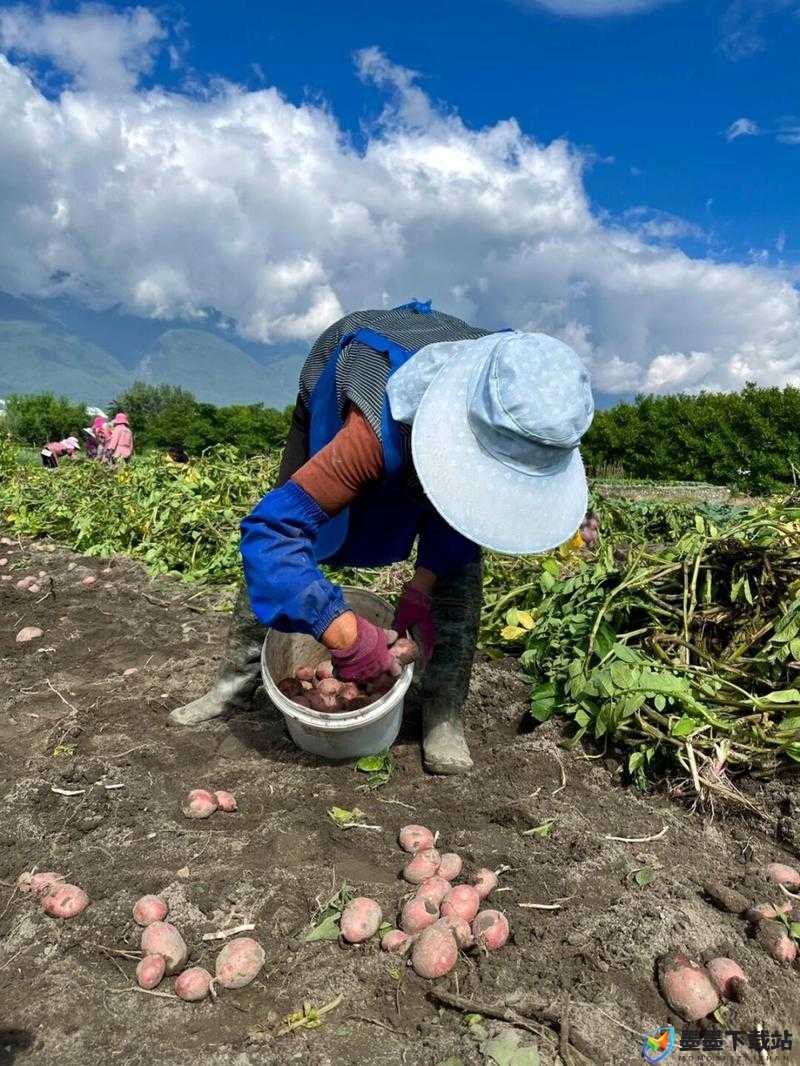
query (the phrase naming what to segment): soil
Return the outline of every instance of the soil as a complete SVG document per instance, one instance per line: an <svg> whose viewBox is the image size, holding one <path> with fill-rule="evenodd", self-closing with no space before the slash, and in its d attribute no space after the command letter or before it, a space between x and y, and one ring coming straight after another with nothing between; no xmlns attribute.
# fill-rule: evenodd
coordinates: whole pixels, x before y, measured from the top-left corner
<svg viewBox="0 0 800 1066"><path fill-rule="evenodd" d="M564 749L557 721L533 730L526 725L527 689L512 662L480 661L475 666L465 721L477 768L468 778L433 778L422 771L418 742L419 706L411 696L390 782L370 793L352 764L328 764L294 749L279 714L260 695L254 708L191 730L169 725L167 711L201 694L212 678L224 643L228 595L150 577L129 559L84 559L44 540L1 545L0 592L0 938L0 1063L94 1066L111 1062L243 1066L284 1063L434 1066L453 1057L470 1066L487 1062L479 1047L486 1034L514 1032L538 1047L543 1065L560 1062L556 1030L545 1025L539 1036L486 1019L476 1025L430 998L434 986L484 1004L529 1010L526 999L563 1013L568 995L570 1026L596 1063L641 1063L642 1034L676 1019L657 992L654 960L669 950L731 955L751 978L746 1002L722 1008L722 1029L794 1031L795 1050L770 1052L771 1063L800 1062L800 974L770 960L740 919L706 903L701 886L712 878L739 885L747 872L767 861L797 862L796 791L784 783L754 793L767 816L691 811L663 794L642 794L625 785L616 761ZM376 897L391 920L405 893L397 830L412 820L439 830L442 845L463 855L466 869L509 867L492 902L509 916L513 939L489 957L465 954L454 973L433 986L372 942L354 948L302 939L320 905L346 882L359 894ZM133 977L141 932L130 918L133 901L145 892L163 895L197 962L211 969L223 941L202 941L202 934L249 922L266 952L266 966L251 986L196 1005L136 992ZM87 890L92 903L79 918L52 919L14 885L20 872L54 869ZM239 812L191 822L180 813L184 795L192 787L224 788L237 794ZM276 1036L282 1018L306 1004L320 1007L342 996L318 1027ZM362 808L374 829L338 829L325 813L331 805ZM690 1062L760 1062L755 1050L729 1051L693 1053ZM41 572L39 594L16 589L17 578ZM18 630L33 624L44 630L40 639L17 644ZM650 837L667 831L649 843L621 843L607 837ZM523 834L553 818L548 835ZM636 883L641 870L652 872L650 884ZM560 909L525 908L560 901Z"/></svg>

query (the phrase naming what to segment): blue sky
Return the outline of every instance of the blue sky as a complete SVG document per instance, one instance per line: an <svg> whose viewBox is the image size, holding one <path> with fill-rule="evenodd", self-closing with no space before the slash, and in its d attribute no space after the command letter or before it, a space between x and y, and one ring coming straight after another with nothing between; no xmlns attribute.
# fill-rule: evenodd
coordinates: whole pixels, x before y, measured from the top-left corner
<svg viewBox="0 0 800 1066"><path fill-rule="evenodd" d="M603 394L739 387L747 381L800 383L799 215L796 174L800 157L800 105L797 94L800 0L478 0L378 5L364 0L249 3L196 0L189 4L0 3L0 268L0 290L62 297L96 307L120 306L133 315L198 322L213 307L244 337L277 347L307 343L331 321L354 306L380 306L418 296L490 328L508 325L558 334L586 359Z"/></svg>
<svg viewBox="0 0 800 1066"><path fill-rule="evenodd" d="M676 215L703 229L716 256L746 257L754 250L788 258L800 258L800 144L781 143L775 132L726 140L724 133L743 116L771 132L800 112L800 4L681 0L635 14L588 18L559 15L534 3L481 0L379 4L366 0L249 3L227 0L223 20L218 2L195 0L181 10L188 20L186 60L199 70L255 86L274 83L294 101L323 96L353 135L384 106L378 91L367 93L353 76L352 53L358 48L377 44L398 64L421 72L425 91L457 109L468 125L484 126L514 115L527 133L545 142L562 136L596 154L597 161L587 174L587 187L597 206L616 215L641 206ZM166 80L177 77L165 63L157 73Z"/></svg>

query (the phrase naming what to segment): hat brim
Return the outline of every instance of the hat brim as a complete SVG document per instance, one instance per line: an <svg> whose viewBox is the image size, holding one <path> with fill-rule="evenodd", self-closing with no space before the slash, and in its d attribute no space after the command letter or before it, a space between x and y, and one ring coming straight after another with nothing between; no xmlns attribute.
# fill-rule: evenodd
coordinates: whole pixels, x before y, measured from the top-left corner
<svg viewBox="0 0 800 1066"><path fill-rule="evenodd" d="M575 448L566 467L551 475L529 475L507 466L481 449L468 423L468 396L471 374L476 364L486 357L480 348L445 365L426 390L415 414L411 438L413 463L424 491L442 517L463 536L485 548L509 555L536 554L552 550L567 541L577 530L587 511L588 489L584 467L579 451Z"/></svg>

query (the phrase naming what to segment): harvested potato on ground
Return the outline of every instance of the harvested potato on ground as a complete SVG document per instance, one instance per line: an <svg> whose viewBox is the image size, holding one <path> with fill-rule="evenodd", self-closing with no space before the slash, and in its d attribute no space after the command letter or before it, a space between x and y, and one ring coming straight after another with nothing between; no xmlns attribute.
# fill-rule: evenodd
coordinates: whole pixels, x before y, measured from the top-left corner
<svg viewBox="0 0 800 1066"><path fill-rule="evenodd" d="M491 870L487 868L481 868L473 875L472 882L478 893L481 900L487 899L498 885L498 876Z"/></svg>
<svg viewBox="0 0 800 1066"><path fill-rule="evenodd" d="M783 963L790 964L794 962L797 956L797 945L790 937L785 926L781 922L764 919L756 926L756 937L759 942L767 951L774 960Z"/></svg>
<svg viewBox="0 0 800 1066"><path fill-rule="evenodd" d="M419 656L419 649L415 642L407 638L400 637L390 647L391 654L397 659L398 663L404 666L417 660Z"/></svg>
<svg viewBox="0 0 800 1066"><path fill-rule="evenodd" d="M423 931L414 943L412 951L412 966L416 973L423 978L432 979L442 977L452 970L458 959L458 947L452 932L445 923L438 923Z"/></svg>
<svg viewBox="0 0 800 1066"><path fill-rule="evenodd" d="M657 967L659 986L664 997L670 1007L686 1021L697 1021L707 1016L719 1006L719 996L707 972L695 961L682 954L660 956Z"/></svg>
<svg viewBox="0 0 800 1066"><path fill-rule="evenodd" d="M249 937L238 937L228 943L217 956L215 968L216 978L221 986L228 989L236 989L246 986L254 980L264 965L266 957L264 950L258 942Z"/></svg>
<svg viewBox="0 0 800 1066"><path fill-rule="evenodd" d="M89 904L89 898L86 892L77 886L70 884L58 884L49 889L42 899L42 909L50 916L65 919L69 919L80 915Z"/></svg>
<svg viewBox="0 0 800 1066"><path fill-rule="evenodd" d="M141 940L141 947L145 955L162 955L166 963L165 973L171 974L180 969L185 965L188 958L188 948L183 938L177 928L171 924L163 921L158 921L151 924L144 929Z"/></svg>
<svg viewBox="0 0 800 1066"><path fill-rule="evenodd" d="M136 901L133 907L133 919L140 926L146 927L157 921L163 921L166 917L169 908L163 899L155 895L145 895Z"/></svg>
<svg viewBox="0 0 800 1066"><path fill-rule="evenodd" d="M350 943L362 943L374 935L377 931L382 919L382 912L380 906L375 900L365 897L356 897L345 906L340 919L340 930L343 938Z"/></svg>
<svg viewBox="0 0 800 1066"><path fill-rule="evenodd" d="M736 890L729 888L720 882L709 882L704 887L705 895L719 908L732 914L743 914L749 908L749 902L747 898Z"/></svg>
<svg viewBox="0 0 800 1066"><path fill-rule="evenodd" d="M439 916L439 907L428 899L423 899L418 896L405 903L402 909L400 922L401 928L405 933L412 935L418 934L438 920Z"/></svg>
<svg viewBox="0 0 800 1066"><path fill-rule="evenodd" d="M773 920L779 917L780 914L789 914L792 908L791 903L787 901L776 904L764 902L748 907L744 915L747 921L755 925L764 920Z"/></svg>
<svg viewBox="0 0 800 1066"><path fill-rule="evenodd" d="M33 626L28 626L19 631L16 636L16 642L21 643L25 643L43 636L43 631L41 628Z"/></svg>
<svg viewBox="0 0 800 1066"><path fill-rule="evenodd" d="M469 885L457 885L449 891L442 902L441 909L442 917L446 918L452 916L471 922L478 912L481 900L476 887Z"/></svg>
<svg viewBox="0 0 800 1066"><path fill-rule="evenodd" d="M203 789L193 789L187 795L185 804L182 809L184 816L195 819L203 819L208 817L216 810L218 805L215 796L210 791Z"/></svg>
<svg viewBox="0 0 800 1066"><path fill-rule="evenodd" d="M398 840L401 848L407 852L414 853L434 847L434 834L427 828L423 826L415 824L411 824L403 827L399 830Z"/></svg>
<svg viewBox="0 0 800 1066"><path fill-rule="evenodd" d="M452 887L450 882L437 874L423 882L419 886L416 893L416 898L426 900L434 905L438 910L444 898Z"/></svg>
<svg viewBox="0 0 800 1066"><path fill-rule="evenodd" d="M479 913L472 923L472 932L476 943L488 951L497 950L506 944L509 936L509 924L504 914L497 910L488 909Z"/></svg>
<svg viewBox="0 0 800 1066"><path fill-rule="evenodd" d="M706 963L706 969L714 987L722 998L730 1001L739 1002L743 1000L748 980L742 969L734 960L724 957L716 957Z"/></svg>
<svg viewBox="0 0 800 1066"><path fill-rule="evenodd" d="M38 872L33 874L26 872L19 876L17 883L18 890L24 893L31 892L38 896L46 894L54 888L65 881L64 876L53 872Z"/></svg>
<svg viewBox="0 0 800 1066"><path fill-rule="evenodd" d="M459 948L464 949L471 947L475 942L475 938L469 923L460 918L451 916L447 918L440 919L450 930L454 937Z"/></svg>
<svg viewBox="0 0 800 1066"><path fill-rule="evenodd" d="M439 867L436 875L448 881L452 881L461 874L462 864L461 857L455 853L442 853Z"/></svg>
<svg viewBox="0 0 800 1066"><path fill-rule="evenodd" d="M317 665L314 671L314 675L317 680L322 680L334 677L334 670L332 662L329 660L325 660Z"/></svg>
<svg viewBox="0 0 800 1066"><path fill-rule="evenodd" d="M408 882L414 884L421 884L436 875L441 860L441 856L437 849L431 847L417 852L406 865L403 871L403 878Z"/></svg>
<svg viewBox="0 0 800 1066"><path fill-rule="evenodd" d="M400 930L390 930L381 938L381 949L391 953L404 954L409 950L413 943L412 938Z"/></svg>
<svg viewBox="0 0 800 1066"><path fill-rule="evenodd" d="M212 980L212 976L205 968L194 966L183 971L176 978L174 984L174 992L180 999L191 1002L200 1001L209 995Z"/></svg>
<svg viewBox="0 0 800 1066"><path fill-rule="evenodd" d="M781 885L791 891L796 891L800 886L800 872L796 869L788 865L780 863L770 863L764 869L764 873L769 880L776 884Z"/></svg>
<svg viewBox="0 0 800 1066"><path fill-rule="evenodd" d="M214 796L217 802L219 810L227 813L231 813L237 811L238 807L235 796L230 792L222 790L214 791Z"/></svg>
<svg viewBox="0 0 800 1066"><path fill-rule="evenodd" d="M156 988L164 977L166 970L166 961L162 955L146 955L136 966L136 979L139 987L149 990Z"/></svg>

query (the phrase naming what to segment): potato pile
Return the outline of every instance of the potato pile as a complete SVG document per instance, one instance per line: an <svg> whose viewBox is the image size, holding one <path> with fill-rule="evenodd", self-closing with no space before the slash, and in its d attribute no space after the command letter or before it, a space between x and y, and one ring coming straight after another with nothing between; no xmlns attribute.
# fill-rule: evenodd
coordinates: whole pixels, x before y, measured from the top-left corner
<svg viewBox="0 0 800 1066"><path fill-rule="evenodd" d="M40 901L43 911L50 916L65 919L76 917L84 911L90 902L87 893L80 887L65 882L64 876L54 872L41 872L31 873L25 872L18 877L17 886L20 892L31 893Z"/></svg>
<svg viewBox="0 0 800 1066"><path fill-rule="evenodd" d="M479 911L483 902L497 886L498 876L489 869L479 869L472 878L472 884L451 884L462 872L462 859L455 853L440 853L435 847L434 834L423 825L407 825L399 831L400 848L411 855L403 871L403 877L410 884L417 886L415 894L402 907L398 929L386 931L381 940L382 950L399 954L411 953L411 965L418 975L430 979L442 977L456 967L459 951L475 947L487 952L497 950L507 942L509 935L508 921L501 911L490 909ZM343 940L355 944L364 942L378 931L383 917L380 906L373 899L358 897L347 904L341 916L340 929Z"/></svg>
<svg viewBox="0 0 800 1066"><path fill-rule="evenodd" d="M315 667L303 666L296 668L294 676L284 678L276 684L280 692L298 705L323 713L332 713L358 710L367 706L390 691L405 665L414 662L418 657L418 648L414 641L406 638L399 638L394 630L386 630L387 638L394 661L391 672L384 674L363 686L337 679L332 662L325 660Z"/></svg>
<svg viewBox="0 0 800 1066"><path fill-rule="evenodd" d="M697 1021L711 1013L725 1000L739 1002L744 998L748 979L735 960L723 957L713 958L702 964L684 954L663 955L658 961L657 971L660 990L670 1007L686 1021ZM722 910L742 917L749 925L757 941L776 962L792 965L798 957L797 943L790 934L786 923L800 922L800 907L785 895L774 902L759 900L721 882L710 882L703 887L706 897ZM766 888L778 886L793 894L800 890L800 871L783 863L770 863L753 873L751 887L758 882Z"/></svg>
<svg viewBox="0 0 800 1066"><path fill-rule="evenodd" d="M139 986L148 991L156 988L166 976L175 974L174 991L178 998L191 1002L200 1001L210 995L215 996L217 987L228 989L238 989L252 982L264 966L266 955L260 944L250 937L238 937L229 941L217 956L214 977L205 968L198 966L185 967L189 957L189 950L179 930L167 921L168 907L163 899L154 895L146 895L137 900L133 908L133 920L143 928L141 943L143 957L136 967L136 979Z"/></svg>
<svg viewBox="0 0 800 1066"><path fill-rule="evenodd" d="M238 808L235 796L231 792L219 790L212 793L205 789L191 789L187 795L182 811L185 816L194 819L205 819L218 810L229 813L235 812Z"/></svg>

